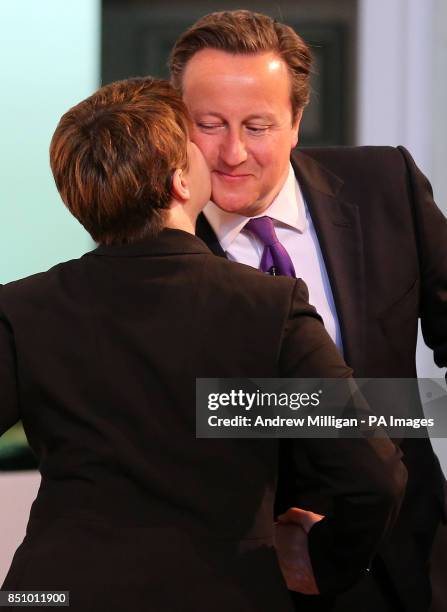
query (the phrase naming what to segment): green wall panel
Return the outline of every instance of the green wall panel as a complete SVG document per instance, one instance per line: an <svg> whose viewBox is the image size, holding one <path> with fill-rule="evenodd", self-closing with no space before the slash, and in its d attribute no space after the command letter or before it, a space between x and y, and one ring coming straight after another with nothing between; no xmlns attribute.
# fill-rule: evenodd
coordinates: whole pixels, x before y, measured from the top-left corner
<svg viewBox="0 0 447 612"><path fill-rule="evenodd" d="M49 268L57 263L80 255L91 247L90 237L65 208L55 188L49 167L48 150L50 139L60 117L68 108L93 92L99 84L100 14L100 0L3 0L0 25L0 69L1 73L0 126L0 284Z"/></svg>

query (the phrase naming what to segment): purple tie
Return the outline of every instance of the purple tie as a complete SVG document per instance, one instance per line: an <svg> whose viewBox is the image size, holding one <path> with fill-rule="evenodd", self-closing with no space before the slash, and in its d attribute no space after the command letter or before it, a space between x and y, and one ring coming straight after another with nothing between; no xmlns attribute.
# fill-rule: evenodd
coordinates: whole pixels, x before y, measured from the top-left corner
<svg viewBox="0 0 447 612"><path fill-rule="evenodd" d="M276 235L272 219L267 216L251 219L244 227L253 233L264 245L264 249L260 265L261 271L275 275L282 275L295 278L296 276L294 267L291 259L287 251L279 241Z"/></svg>

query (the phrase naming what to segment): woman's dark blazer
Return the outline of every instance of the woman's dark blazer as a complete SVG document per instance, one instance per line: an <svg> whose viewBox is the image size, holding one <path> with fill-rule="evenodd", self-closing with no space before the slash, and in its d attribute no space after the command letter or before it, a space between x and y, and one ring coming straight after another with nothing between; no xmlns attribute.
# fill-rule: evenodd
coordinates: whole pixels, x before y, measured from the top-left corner
<svg viewBox="0 0 447 612"><path fill-rule="evenodd" d="M277 465L276 440L195 439L195 377L349 376L350 371L341 360L313 308L307 302L307 291L302 281L267 276L250 268L215 257L197 237L178 230L164 230L158 238L120 247L100 247L78 259L0 288L0 434L21 418L30 443L39 460L42 482L31 512L26 538L15 554L3 590L70 590L71 611L181 611L284 612L292 609L272 545L272 511ZM362 440L302 440L309 460L340 499L340 517L327 518L312 530L315 571L324 588L325 576L341 570L337 548L330 549L336 523L338 541L346 535L346 548L340 553L345 571L355 573L370 554L396 510L405 478L398 452L391 443ZM351 465L354 445L356 464Z"/></svg>

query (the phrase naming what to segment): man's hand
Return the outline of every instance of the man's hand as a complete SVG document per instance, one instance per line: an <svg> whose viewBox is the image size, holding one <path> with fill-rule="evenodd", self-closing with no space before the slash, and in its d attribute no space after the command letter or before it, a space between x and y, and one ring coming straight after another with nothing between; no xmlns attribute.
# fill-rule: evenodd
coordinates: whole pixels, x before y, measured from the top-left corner
<svg viewBox="0 0 447 612"><path fill-rule="evenodd" d="M325 515L318 514L311 511L306 510L296 507L290 507L285 513L278 516L278 522L282 524L295 524L300 525L307 534L308 534L313 525L323 519Z"/></svg>
<svg viewBox="0 0 447 612"><path fill-rule="evenodd" d="M319 593L311 563L308 548L307 534L314 523L325 517L321 515L297 508L290 508L287 512L278 517L278 522L275 526L275 545L281 570L286 583L289 590L295 591L309 595Z"/></svg>

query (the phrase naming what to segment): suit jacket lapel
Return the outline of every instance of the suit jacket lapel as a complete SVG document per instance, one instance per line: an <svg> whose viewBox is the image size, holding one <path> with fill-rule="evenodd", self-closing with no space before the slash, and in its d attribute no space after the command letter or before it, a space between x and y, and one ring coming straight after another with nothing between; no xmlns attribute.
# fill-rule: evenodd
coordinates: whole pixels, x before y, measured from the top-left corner
<svg viewBox="0 0 447 612"><path fill-rule="evenodd" d="M219 242L217 237L208 221L203 213L200 213L197 220L196 227L196 235L207 244L208 248L216 255L225 258L226 256Z"/></svg>
<svg viewBox="0 0 447 612"><path fill-rule="evenodd" d="M292 164L314 223L330 281L341 329L345 360L355 371L355 376L362 376L364 364L366 305L363 243L358 208L355 204L345 201L342 196L343 181L325 169L309 156L301 152L294 152L292 156Z"/></svg>

